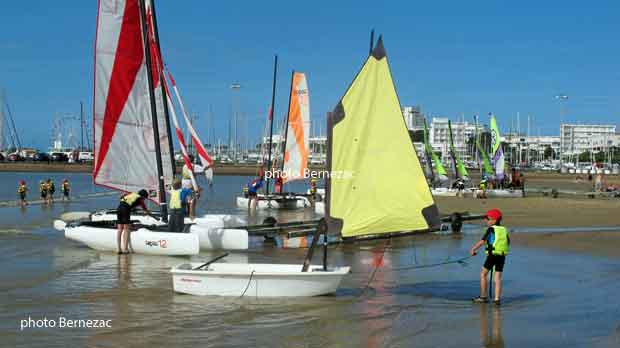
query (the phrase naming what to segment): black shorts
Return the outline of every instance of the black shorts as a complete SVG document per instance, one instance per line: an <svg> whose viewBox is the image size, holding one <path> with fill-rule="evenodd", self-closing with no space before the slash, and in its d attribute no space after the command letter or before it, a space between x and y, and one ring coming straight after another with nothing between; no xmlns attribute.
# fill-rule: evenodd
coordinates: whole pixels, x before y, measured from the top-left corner
<svg viewBox="0 0 620 348"><path fill-rule="evenodd" d="M248 192L248 197L252 197L253 198L257 197L257 192L250 192L252 191Z"/></svg>
<svg viewBox="0 0 620 348"><path fill-rule="evenodd" d="M502 255L496 255L488 254L483 267L488 270L494 269L492 268L495 267L495 271L499 272L503 272L503 268L505 263L506 256Z"/></svg>
<svg viewBox="0 0 620 348"><path fill-rule="evenodd" d="M41 192L41 198L45 199L47 196L47 192Z"/></svg>
<svg viewBox="0 0 620 348"><path fill-rule="evenodd" d="M117 223L120 224L130 224L130 221L131 209L129 205L123 202L124 203L120 203L117 209Z"/></svg>
<svg viewBox="0 0 620 348"><path fill-rule="evenodd" d="M26 193L24 192L23 192L19 193L19 195L21 200L25 200L26 196Z"/></svg>

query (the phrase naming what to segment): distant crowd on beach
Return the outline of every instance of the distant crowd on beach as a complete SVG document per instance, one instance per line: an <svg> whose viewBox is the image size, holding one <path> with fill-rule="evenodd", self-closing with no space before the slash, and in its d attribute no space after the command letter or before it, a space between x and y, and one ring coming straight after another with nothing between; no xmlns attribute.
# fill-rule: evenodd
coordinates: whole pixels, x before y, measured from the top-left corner
<svg viewBox="0 0 620 348"><path fill-rule="evenodd" d="M50 204L54 203L54 197L56 190L55 184L50 177L46 180L39 180L39 191L41 199L41 204ZM29 189L25 180L20 180L17 191L19 199L18 205L25 207L28 203L27 198ZM70 200L70 185L68 179L64 178L61 184L62 201Z"/></svg>

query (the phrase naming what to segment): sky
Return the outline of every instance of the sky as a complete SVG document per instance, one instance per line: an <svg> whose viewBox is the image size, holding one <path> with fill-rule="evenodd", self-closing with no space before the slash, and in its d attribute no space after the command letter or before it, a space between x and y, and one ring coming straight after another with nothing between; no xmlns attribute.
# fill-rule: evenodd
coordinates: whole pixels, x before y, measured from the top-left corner
<svg viewBox="0 0 620 348"><path fill-rule="evenodd" d="M412 1L316 1L295 3L288 1L252 1L156 0L160 38L164 59L174 74L188 109L197 114L196 127L206 143L220 137L224 143L228 136L228 125L235 102L248 122L247 132L254 141L262 134L271 97L274 53L280 57L275 112L278 119L286 113L292 69L305 72L308 80L313 130L325 130L325 113L333 109L367 57L371 29L382 35L402 106L420 105L424 114L472 121L475 114L488 123L488 112L495 113L503 133L516 126L516 117L519 112L522 132L527 129L527 116L531 119L530 134L558 134L560 122L619 124L620 114L620 4L617 0L585 1ZM43 149L49 147L55 115L77 117L82 100L89 123L92 117L93 71L93 49L96 25L97 1L27 1L4 1L0 6L0 88L4 89L23 144ZM229 86L240 82L241 87L236 98ZM554 97L560 93L569 97L561 102ZM239 132L243 137L246 126L240 121Z"/></svg>

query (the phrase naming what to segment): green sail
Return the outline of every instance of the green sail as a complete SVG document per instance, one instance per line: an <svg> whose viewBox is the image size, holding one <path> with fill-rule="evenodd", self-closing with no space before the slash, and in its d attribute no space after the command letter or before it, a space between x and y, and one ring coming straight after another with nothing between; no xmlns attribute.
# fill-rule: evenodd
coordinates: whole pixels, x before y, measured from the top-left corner
<svg viewBox="0 0 620 348"><path fill-rule="evenodd" d="M326 186L326 218L330 233L339 233L344 237L381 234L405 231L423 231L439 225L439 213L432 196L419 160L407 130L381 38L334 110L328 117L327 167L330 173Z"/></svg>
<svg viewBox="0 0 620 348"><path fill-rule="evenodd" d="M457 173L456 172L457 177L461 178L468 177L469 175L464 165L458 155L454 147L451 123L452 122L448 121L449 133L450 151L454 161Z"/></svg>
<svg viewBox="0 0 620 348"><path fill-rule="evenodd" d="M425 120L424 125L425 129L424 130L424 141L425 145L426 153L431 156L431 159L435 166L435 170L438 176L439 175L447 176L447 172L436 154L433 150L430 144L428 134L429 133L426 122Z"/></svg>
<svg viewBox="0 0 620 348"><path fill-rule="evenodd" d="M482 172L487 175L493 175L493 168L492 168L490 160L487 153L486 152L482 147L480 143L480 138L479 134L477 134L476 139L476 147L482 159L483 164L482 168Z"/></svg>

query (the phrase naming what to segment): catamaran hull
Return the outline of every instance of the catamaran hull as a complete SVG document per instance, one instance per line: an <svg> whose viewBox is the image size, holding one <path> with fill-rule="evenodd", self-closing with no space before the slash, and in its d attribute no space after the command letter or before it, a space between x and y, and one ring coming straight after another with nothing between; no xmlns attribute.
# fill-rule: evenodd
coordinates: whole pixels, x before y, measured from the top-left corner
<svg viewBox="0 0 620 348"><path fill-rule="evenodd" d="M265 199L263 195L263 197L259 196L259 199L256 203L252 202L256 205L256 209L277 209L288 210L299 209L307 207L311 205L309 200L305 197L301 196L296 196L295 199L276 200L274 199ZM237 197L236 202L238 207L247 209L248 207L249 198L243 197Z"/></svg>
<svg viewBox="0 0 620 348"><path fill-rule="evenodd" d="M211 214L192 220L186 217L184 222L191 225L189 233L198 236L201 250L214 250L218 249L233 250L246 250L249 246L249 239L248 232L243 229L225 228L229 226L237 226L245 224L245 221L237 216L224 214ZM130 219L144 225L160 226L165 224L161 221L148 215L132 214ZM116 221L117 217L116 214L109 211L100 211L90 215L90 221L97 222L105 222Z"/></svg>
<svg viewBox="0 0 620 348"><path fill-rule="evenodd" d="M323 267L318 265L312 265L308 272L301 272L302 265L260 264L246 264L216 263L209 265L206 270L193 270L201 263L185 263L173 268L171 272L173 277L173 288L175 292L203 296L230 296L237 297L241 296L260 297L307 297L325 295L335 293L344 277L349 271L349 267L329 267L327 271L323 271Z"/></svg>
<svg viewBox="0 0 620 348"><path fill-rule="evenodd" d="M524 193L520 190L514 190L498 189L494 189L492 190L487 190L485 195L489 198L522 198ZM477 194L479 193L478 191Z"/></svg>
<svg viewBox="0 0 620 348"><path fill-rule="evenodd" d="M174 256L197 255L199 252L199 244L198 235L187 233L155 232L142 228L130 233L131 247L134 253L149 255L167 255ZM117 230L112 228L107 228L80 225L65 227L65 238L82 243L95 250L107 252L117 252Z"/></svg>
<svg viewBox="0 0 620 348"><path fill-rule="evenodd" d="M431 189L432 196L452 197L456 197L458 191L453 189L443 188L435 188Z"/></svg>

